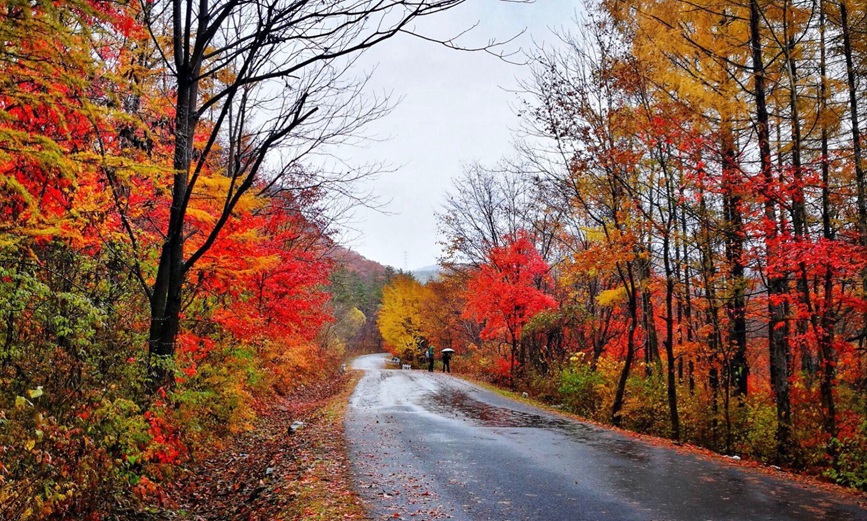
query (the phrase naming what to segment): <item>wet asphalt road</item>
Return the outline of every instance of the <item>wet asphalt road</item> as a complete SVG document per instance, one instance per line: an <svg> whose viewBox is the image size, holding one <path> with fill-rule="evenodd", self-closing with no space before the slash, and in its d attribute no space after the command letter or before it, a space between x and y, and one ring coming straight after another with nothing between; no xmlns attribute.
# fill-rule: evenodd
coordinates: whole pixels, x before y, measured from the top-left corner
<svg viewBox="0 0 867 521"><path fill-rule="evenodd" d="M529 520L640 520L644 521L761 520L867 520L867 510L846 497L806 487L790 479L723 463L714 458L659 447L590 425L576 422L505 398L451 376L419 370L384 369L385 355L370 355L357 359L352 366L366 371L350 401L345 422L356 487L366 503L371 519L446 519L490 521Z"/></svg>

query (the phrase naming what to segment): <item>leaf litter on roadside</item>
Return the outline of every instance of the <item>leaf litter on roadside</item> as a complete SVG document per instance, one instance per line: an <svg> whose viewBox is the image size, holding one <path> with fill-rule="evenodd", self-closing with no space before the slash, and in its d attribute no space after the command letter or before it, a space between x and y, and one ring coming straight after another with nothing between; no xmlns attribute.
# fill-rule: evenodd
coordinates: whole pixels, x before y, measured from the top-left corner
<svg viewBox="0 0 867 521"><path fill-rule="evenodd" d="M278 399L271 404L259 403L259 415L253 430L236 436L226 447L216 447L189 466L185 475L170 489L178 508L161 512L163 519L228 520L258 521L262 520L365 519L364 511L360 501L352 490L343 430L343 416L348 397L359 378L354 372Z"/></svg>

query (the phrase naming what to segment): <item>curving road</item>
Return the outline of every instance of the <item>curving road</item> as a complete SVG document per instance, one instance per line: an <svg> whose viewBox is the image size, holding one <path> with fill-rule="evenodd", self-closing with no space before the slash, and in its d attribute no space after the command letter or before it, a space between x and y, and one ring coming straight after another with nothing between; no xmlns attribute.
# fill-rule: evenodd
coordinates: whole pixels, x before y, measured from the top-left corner
<svg viewBox="0 0 867 521"><path fill-rule="evenodd" d="M366 503L372 519L531 520L701 521L706 520L867 520L867 509L844 496L804 486L782 475L778 477L687 452L652 445L597 427L567 419L508 399L451 376L423 371L384 369L385 354L357 358L352 367L366 371L350 401L345 423L356 488Z"/></svg>

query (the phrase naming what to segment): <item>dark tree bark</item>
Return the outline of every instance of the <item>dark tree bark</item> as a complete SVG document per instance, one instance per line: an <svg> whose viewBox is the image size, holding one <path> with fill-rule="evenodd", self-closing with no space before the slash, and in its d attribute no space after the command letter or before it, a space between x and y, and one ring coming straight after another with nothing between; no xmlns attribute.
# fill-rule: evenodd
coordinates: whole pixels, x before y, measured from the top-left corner
<svg viewBox="0 0 867 521"><path fill-rule="evenodd" d="M791 433L791 411L789 395L789 337L788 310L785 303L786 287L786 278L774 270L768 270L767 283L769 320L768 327L771 381L777 408L777 427L776 431L777 451L780 458L785 459L789 449ZM772 191L774 180L771 158L769 135L769 118L766 100L765 70L760 25L762 14L757 0L750 0L749 11L750 43L754 85L754 96L756 105L755 128L758 138L760 166L761 170L760 175L764 183L764 216L766 224L765 236L768 260L773 261L777 254L777 224L776 205Z"/></svg>
<svg viewBox="0 0 867 521"><path fill-rule="evenodd" d="M859 118L857 84L851 40L852 36L852 28L850 27L848 9L845 0L838 2L844 56L846 65L846 78L848 95L850 124L852 136L853 158L856 181L857 214L859 237L859 244L863 247L867 247L867 180L865 180L865 168L860 139L861 135ZM867 313L862 320L862 331L859 342L862 348L867 337ZM867 295L867 266L862 271L862 291Z"/></svg>
<svg viewBox="0 0 867 521"><path fill-rule="evenodd" d="M638 272L641 300L641 312L642 327L644 331L644 350L645 372L647 376L651 375L654 367L659 367L661 363L658 334L656 330L654 306L649 285L652 277L650 254L649 248L642 248L638 254L638 258L635 262Z"/></svg>
<svg viewBox="0 0 867 521"><path fill-rule="evenodd" d="M745 264L743 253L745 236L741 206L742 200L739 191L739 180L740 172L730 123L726 119L721 130L722 180L722 191L725 225L725 255L729 270L729 290L730 296L726 301L726 311L729 321L729 343L732 354L730 382L734 397L746 397L749 369L746 357L747 342L746 329L746 291Z"/></svg>
<svg viewBox="0 0 867 521"><path fill-rule="evenodd" d="M823 291L825 300L817 334L817 344L818 369L820 373L820 397L822 408L823 429L829 438L828 451L833 464L836 468L838 453L836 445L833 441L838 436L834 395L834 382L836 375L836 352L833 345L836 322L832 305L832 299L834 280L832 271L827 269L823 278ZM830 199L830 180L828 148L829 133L824 115L827 110L828 90L825 31L826 19L825 0L819 0L820 65L819 106L821 121L821 130L822 222L823 238L827 240L835 240L835 234L832 225L832 217Z"/></svg>
<svg viewBox="0 0 867 521"><path fill-rule="evenodd" d="M849 23L848 9L844 0L839 2L840 25L846 69L846 75L850 122L853 145L853 159L856 178L858 225L862 247L867 245L867 184L865 184L865 168L861 145L857 85L852 46L852 30Z"/></svg>
<svg viewBox="0 0 867 521"><path fill-rule="evenodd" d="M803 145L799 104L797 63L794 54L798 40L791 25L789 5L787 1L784 5L783 20L783 47L789 86L789 97L791 148L793 188L791 207L792 221L795 238L799 242L808 240L807 217L805 201L802 156ZM801 355L802 367L808 374L814 373L813 357L806 339L809 323L807 319L798 319L796 323L799 350ZM800 261L796 283L801 305L810 310L810 289L805 264Z"/></svg>
<svg viewBox="0 0 867 521"><path fill-rule="evenodd" d="M637 248L635 264L640 291L641 305L641 321L644 337L644 346L643 344L645 376L649 377L653 374L654 368L661 369L661 361L659 349L659 340L655 322L655 315L653 297L650 287L652 279L652 246L648 240L648 244L642 244ZM653 223L653 213L657 205L663 203L654 196L654 189L650 188L646 193L647 201L647 209L643 208L640 200L636 201L636 205L644 215L644 218ZM628 184L619 179L627 192L637 199L641 198L641 194ZM666 159L661 153L659 159L662 165ZM646 96L646 92L642 91L638 96Z"/></svg>
<svg viewBox="0 0 867 521"><path fill-rule="evenodd" d="M663 256L666 279L665 301L666 305L666 334L664 342L667 361L667 397L669 407L672 439L680 440L680 425L677 400L676 386L677 382L675 368L675 361L673 345L674 339L674 301L675 279L671 262L670 245L670 234L666 233L663 239ZM669 224L674 220L674 213L670 212L671 220ZM673 197L668 199L673 202Z"/></svg>
<svg viewBox="0 0 867 521"><path fill-rule="evenodd" d="M639 318L637 292L637 286L633 272L634 268L631 262L627 262L624 266L618 266L618 271L620 278L626 289L627 295L628 320L627 339L627 350L623 368L619 377L611 412L611 421L613 425L618 426L622 424L621 412L623 407L626 385L636 350L635 339Z"/></svg>

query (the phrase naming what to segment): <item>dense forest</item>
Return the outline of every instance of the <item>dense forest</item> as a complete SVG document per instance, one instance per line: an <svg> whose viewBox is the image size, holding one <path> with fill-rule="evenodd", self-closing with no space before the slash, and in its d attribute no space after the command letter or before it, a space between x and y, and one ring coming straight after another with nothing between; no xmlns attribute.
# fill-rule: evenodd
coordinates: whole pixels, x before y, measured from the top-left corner
<svg viewBox="0 0 867 521"><path fill-rule="evenodd" d="M532 78L525 83L520 113L522 124L514 154L495 165L472 164L457 178L439 217L445 251L443 276L424 285L400 276L385 288L379 322L383 337L397 354L428 343L458 350L453 367L536 395L590 419L769 463L818 473L838 483L864 488L867 484L867 167L864 148L867 71L867 4L854 0L711 2L614 0L588 5L586 18L560 34L562 45L539 48L531 55Z"/></svg>
<svg viewBox="0 0 867 521"><path fill-rule="evenodd" d="M356 54L396 34L409 21L456 4L451 1L338 2L13 0L0 3L0 353L0 519L95 519L137 509L139 500L154 505L172 505L166 486L179 484L206 447L217 451L239 433L251 431L260 412L306 386L335 380L353 340L379 347L378 334L372 319L387 272L379 265L364 267L331 239L346 208L363 201L355 188L370 170L330 166L316 155L357 135L362 125L382 115L384 101L362 96L363 74L355 80L348 71Z"/></svg>
<svg viewBox="0 0 867 521"><path fill-rule="evenodd" d="M167 487L180 482L205 447L218 449L253 426L270 404L318 383L337 381L348 350L414 352L420 344L457 350L453 368L529 393L590 419L811 473L867 490L867 160L864 148L867 95L867 4L862 0L749 0L743 3L618 0L587 4L586 17L560 35L560 44L530 53L515 153L496 165L473 164L458 176L439 213L444 249L443 274L425 284L337 248L335 236L348 209L366 201L358 186L375 168L347 166L329 147L356 143L366 124L386 114L388 101L364 94L367 77L352 68L360 53L408 29L414 21L459 5L464 0L114 0L7 0L0 4L0 513L3 519L82 519L171 503Z"/></svg>

